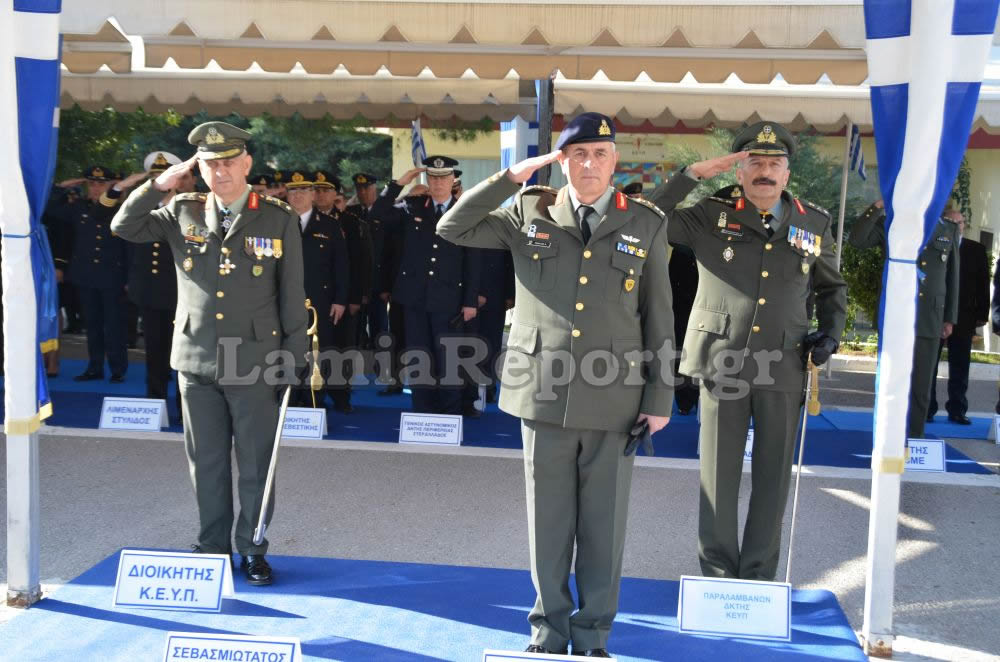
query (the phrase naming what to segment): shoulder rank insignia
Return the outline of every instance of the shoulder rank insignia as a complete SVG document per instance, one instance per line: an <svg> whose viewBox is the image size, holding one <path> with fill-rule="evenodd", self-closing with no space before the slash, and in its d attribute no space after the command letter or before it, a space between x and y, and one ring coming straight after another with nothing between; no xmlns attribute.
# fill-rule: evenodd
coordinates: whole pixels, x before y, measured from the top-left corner
<svg viewBox="0 0 1000 662"><path fill-rule="evenodd" d="M178 201L193 201L200 202L204 203L207 199L207 194L203 193L191 192L193 193L185 193L177 194L174 199Z"/></svg>
<svg viewBox="0 0 1000 662"><path fill-rule="evenodd" d="M831 217L831 213L826 209L818 205L807 200L800 201L806 206L811 208L829 218ZM795 200L798 202L798 199Z"/></svg>
<svg viewBox="0 0 1000 662"><path fill-rule="evenodd" d="M541 192L549 193L553 195L557 195L559 190L548 186L542 185L533 185L524 188L521 192L522 195L532 193L543 193Z"/></svg>
<svg viewBox="0 0 1000 662"><path fill-rule="evenodd" d="M632 201L649 209L656 213L660 218L665 218L666 214L656 205L652 202L644 198L632 198Z"/></svg>
<svg viewBox="0 0 1000 662"><path fill-rule="evenodd" d="M737 203L737 200L715 196L710 196L706 199L726 205L730 207L735 207Z"/></svg>
<svg viewBox="0 0 1000 662"><path fill-rule="evenodd" d="M294 213L290 205L283 201L277 198L270 196L263 196L263 200L286 211Z"/></svg>

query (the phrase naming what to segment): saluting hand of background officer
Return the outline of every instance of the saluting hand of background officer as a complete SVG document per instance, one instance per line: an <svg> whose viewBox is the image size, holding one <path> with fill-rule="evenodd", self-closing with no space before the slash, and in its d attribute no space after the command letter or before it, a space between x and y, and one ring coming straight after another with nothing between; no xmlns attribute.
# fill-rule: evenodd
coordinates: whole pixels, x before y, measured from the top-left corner
<svg viewBox="0 0 1000 662"><path fill-rule="evenodd" d="M115 188L122 191L130 188L149 177L150 173L148 172L137 172L115 183Z"/></svg>
<svg viewBox="0 0 1000 662"><path fill-rule="evenodd" d="M411 183L419 175L428 169L425 167L416 167L409 170L396 180L396 182L399 186L404 187Z"/></svg>
<svg viewBox="0 0 1000 662"><path fill-rule="evenodd" d="M197 154L185 161L181 163L173 165L158 176L153 182L153 187L157 190L165 192L174 189L182 176L193 169L198 161Z"/></svg>
<svg viewBox="0 0 1000 662"><path fill-rule="evenodd" d="M749 152L745 151L741 151L694 163L687 167L687 173L699 179L709 179L730 170L736 163L744 160L749 156Z"/></svg>

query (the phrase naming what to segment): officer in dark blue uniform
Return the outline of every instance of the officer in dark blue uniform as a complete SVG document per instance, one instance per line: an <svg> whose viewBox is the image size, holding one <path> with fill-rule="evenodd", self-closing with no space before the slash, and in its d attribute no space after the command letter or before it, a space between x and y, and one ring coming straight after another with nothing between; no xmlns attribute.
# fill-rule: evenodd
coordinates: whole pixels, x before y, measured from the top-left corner
<svg viewBox="0 0 1000 662"><path fill-rule="evenodd" d="M83 311L87 333L88 365L84 373L75 377L76 381L104 379L104 361L106 356L110 369L112 383L122 383L127 369L127 353L125 333L125 288L127 276L127 243L111 234L110 225L117 201L106 196L108 190L117 177L107 167L91 166L85 173L87 188L86 197L59 210L67 236L65 240L66 255L61 257L68 265L67 280L77 288Z"/></svg>
<svg viewBox="0 0 1000 662"><path fill-rule="evenodd" d="M323 171L296 170L290 173L290 180L286 185L288 201L299 218L299 226L302 236L306 296L316 311L318 318L318 338L321 351L329 350L335 346L335 329L345 322L348 300L349 264L346 240L336 220L319 208L317 192L323 189L325 202L327 191L334 189L331 175ZM300 388L296 394L296 405L309 407L314 405L308 388ZM321 374L327 384L332 370L331 362L325 361L320 364ZM316 406L323 406L324 395L322 391L316 394Z"/></svg>
<svg viewBox="0 0 1000 662"><path fill-rule="evenodd" d="M171 249L165 241L131 245L128 279L128 299L137 306L143 322L146 360L146 397L168 400L169 363L177 296L177 285ZM147 176L155 177L182 160L167 152L153 152L145 158L143 171L114 185L107 193L109 199L119 199L125 190ZM166 206L176 194L194 192L196 181L193 172L187 172L171 192L165 195L159 206ZM178 388L177 405L180 411L180 397Z"/></svg>
<svg viewBox="0 0 1000 662"><path fill-rule="evenodd" d="M275 186L274 180L272 175L267 173L262 173L253 176L248 179L248 183L249 183L253 192L259 195L269 195L269 191L273 190Z"/></svg>
<svg viewBox="0 0 1000 662"><path fill-rule="evenodd" d="M371 286L366 295L368 300L364 302L365 317L359 324L365 327L367 341L366 346L370 347L373 339L378 335L389 331L388 307L386 302L381 299L378 292L385 245L385 223L371 212L377 197L377 177L368 173L357 173L352 178L358 203L347 206L346 211L352 213L366 223L371 240L372 252Z"/></svg>
<svg viewBox="0 0 1000 662"><path fill-rule="evenodd" d="M459 247L435 234L436 223L454 201L451 191L457 160L443 156L431 156L424 160L424 167L411 169L398 180L389 183L374 205L372 213L401 227L403 238L398 272L392 292L392 303L405 306L404 319L407 348L424 350L433 358L435 382L445 375L446 359L442 337L462 332L464 324L477 316L480 270L477 250ZM435 385L411 384L414 411L426 413L462 414L462 385L442 387ZM429 194L405 198L405 203L397 208L394 204L402 189L423 171L428 175Z"/></svg>

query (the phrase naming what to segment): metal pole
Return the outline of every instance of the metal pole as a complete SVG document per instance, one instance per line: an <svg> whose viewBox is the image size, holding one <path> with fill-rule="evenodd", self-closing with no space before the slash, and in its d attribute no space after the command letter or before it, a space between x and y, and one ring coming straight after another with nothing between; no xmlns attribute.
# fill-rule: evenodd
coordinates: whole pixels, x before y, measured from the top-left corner
<svg viewBox="0 0 1000 662"><path fill-rule="evenodd" d="M538 155L548 154L551 150L552 140L552 127L554 100L553 72L552 77L536 80L537 110L538 136ZM537 183L541 185L548 185L550 178L551 166L545 166L537 171Z"/></svg>
<svg viewBox="0 0 1000 662"><path fill-rule="evenodd" d="M254 544L259 546L263 542L267 526L267 513L273 497L274 482L281 439L292 387L291 384L285 388L280 407L277 427L272 450L272 454L266 479L263 498L257 524L253 537Z"/></svg>
<svg viewBox="0 0 1000 662"><path fill-rule="evenodd" d="M847 121L842 169L841 186L839 202L839 208L837 229L835 264L838 271L840 272L844 225L846 209L845 210L847 196L850 152L850 143L853 126L853 122Z"/></svg>
<svg viewBox="0 0 1000 662"><path fill-rule="evenodd" d="M806 402L803 408L801 429L793 499L793 504L786 562L786 569L785 582L790 583L793 549L800 481L804 455L804 448L808 415L819 415L818 400L813 397L814 389L818 388L818 368L811 361L811 352L807 362Z"/></svg>

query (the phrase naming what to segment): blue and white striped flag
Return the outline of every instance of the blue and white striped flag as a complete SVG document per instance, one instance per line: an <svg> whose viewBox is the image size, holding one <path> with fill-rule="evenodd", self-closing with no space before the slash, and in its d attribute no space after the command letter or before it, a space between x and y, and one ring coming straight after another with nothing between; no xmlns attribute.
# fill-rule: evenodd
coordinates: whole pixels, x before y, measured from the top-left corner
<svg viewBox="0 0 1000 662"><path fill-rule="evenodd" d="M876 473L902 473L908 396L913 357L918 290L918 256L939 220L954 184L968 141L997 18L998 0L864 0L869 81L880 186L886 206L887 256L882 288L873 457L872 466Z"/></svg>
<svg viewBox="0 0 1000 662"><path fill-rule="evenodd" d="M418 118L411 122L411 153L414 166L417 167L422 166L424 159L428 158L422 135L420 123L420 119Z"/></svg>
<svg viewBox="0 0 1000 662"><path fill-rule="evenodd" d="M0 50L0 67L4 68L0 81L0 127L4 143L17 160L11 159L0 172L0 219L4 234L5 304L22 314L5 316L8 343L28 335L33 339L34 353L22 353L17 346L18 355L6 354L8 384L18 383L23 388L33 381L35 388L12 397L12 388L7 389L7 433L23 434L31 431L52 412L41 352L56 348L58 340L58 306L54 268L45 230L41 223L53 176L57 143L61 40L59 29L61 0L13 0L0 13L0 20L8 26Z"/></svg>
<svg viewBox="0 0 1000 662"><path fill-rule="evenodd" d="M867 177L859 127L852 124L852 129L849 153L849 169L857 172L861 179L866 181Z"/></svg>

